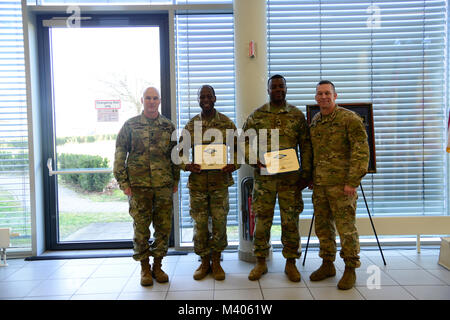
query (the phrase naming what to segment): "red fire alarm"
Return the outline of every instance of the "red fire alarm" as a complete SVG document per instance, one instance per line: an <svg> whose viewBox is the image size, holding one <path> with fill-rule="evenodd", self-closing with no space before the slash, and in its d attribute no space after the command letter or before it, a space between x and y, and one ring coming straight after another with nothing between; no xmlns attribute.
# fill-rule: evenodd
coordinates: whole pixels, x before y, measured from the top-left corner
<svg viewBox="0 0 450 320"><path fill-rule="evenodd" d="M256 51L255 48L255 43L253 40L249 42L249 56L250 58L254 58L255 56Z"/></svg>

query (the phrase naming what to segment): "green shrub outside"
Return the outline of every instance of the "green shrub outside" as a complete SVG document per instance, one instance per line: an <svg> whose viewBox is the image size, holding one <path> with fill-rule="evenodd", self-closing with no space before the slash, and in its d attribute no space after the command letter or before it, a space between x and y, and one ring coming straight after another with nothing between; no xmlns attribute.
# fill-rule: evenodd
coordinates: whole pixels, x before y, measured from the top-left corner
<svg viewBox="0 0 450 320"><path fill-rule="evenodd" d="M101 135L79 136L60 137L56 137L56 145L58 146L63 145L67 143L91 143L96 141L109 140L116 140L117 136L117 134L105 134Z"/></svg>
<svg viewBox="0 0 450 320"><path fill-rule="evenodd" d="M65 182L77 185L83 189L90 192L95 191L102 192L112 178L112 173L97 173L93 174L87 173L82 173L80 174L68 174L60 175L61 179ZM93 155L71 154L62 153L58 155L58 163L59 169L88 168L109 168L109 163L108 159Z"/></svg>

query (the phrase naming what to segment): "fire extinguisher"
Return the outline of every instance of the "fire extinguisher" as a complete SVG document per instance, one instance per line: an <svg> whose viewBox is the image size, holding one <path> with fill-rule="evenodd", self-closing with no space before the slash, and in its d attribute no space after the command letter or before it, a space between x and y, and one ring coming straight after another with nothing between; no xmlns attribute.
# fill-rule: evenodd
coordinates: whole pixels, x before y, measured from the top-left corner
<svg viewBox="0 0 450 320"><path fill-rule="evenodd" d="M255 216L252 209L252 199L253 181L253 177L247 177L242 180L241 185L241 194L242 212L243 238L246 240L252 240L254 232L255 226Z"/></svg>
<svg viewBox="0 0 450 320"><path fill-rule="evenodd" d="M252 208L252 196L253 195L249 194L248 199L249 217L249 231L250 239L252 240L254 235L255 223L255 216L254 212Z"/></svg>

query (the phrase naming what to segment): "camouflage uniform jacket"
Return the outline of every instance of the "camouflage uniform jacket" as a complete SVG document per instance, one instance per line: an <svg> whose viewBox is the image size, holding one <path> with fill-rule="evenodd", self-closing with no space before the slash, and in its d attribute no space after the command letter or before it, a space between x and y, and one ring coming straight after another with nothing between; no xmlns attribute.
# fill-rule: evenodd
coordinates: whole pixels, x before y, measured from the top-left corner
<svg viewBox="0 0 450 320"><path fill-rule="evenodd" d="M324 116L319 112L314 117L311 122L310 129L311 138L313 149L313 178L314 184L321 185L348 185L352 187L358 187L361 180L367 172L369 160L369 149L366 130L360 117L355 113L351 111L340 107L336 105L335 109L331 114Z"/></svg>
<svg viewBox="0 0 450 320"><path fill-rule="evenodd" d="M312 150L308 126L303 112L296 107L286 102L284 106L280 108L275 108L267 103L255 110L247 119L243 127L244 134L248 129L255 129L259 139L265 135L260 135L260 129L267 129L267 140L263 137L263 143L267 143L266 152L276 151L276 146L272 151L271 142L271 136L270 129L279 129L279 150L293 148L300 152L300 172L296 172L296 174L300 173L300 177L309 181L312 176ZM265 176L260 174L259 169L255 169L255 178L264 179L271 179L272 175ZM249 147L245 148L245 157L246 163L249 163ZM283 176L295 174L294 172L278 174ZM259 149L257 155L257 159L263 164L259 156ZM255 164L250 164L254 167L257 168ZM261 146L258 142L258 148Z"/></svg>
<svg viewBox="0 0 450 320"><path fill-rule="evenodd" d="M126 121L119 132L116 142L116 146L113 173L121 189L124 190L129 187L169 187L177 185L180 178L179 167L173 164L171 160L171 150L176 145L176 141L171 142L171 135L175 128L172 122L161 114L155 119L148 119L142 114Z"/></svg>
<svg viewBox="0 0 450 320"><path fill-rule="evenodd" d="M210 119L202 119L201 113L191 118L184 128L189 132L191 139L191 146L192 148L197 140L204 144L210 144L214 142L210 140L206 141L204 138L205 131L209 129L217 129L222 133L223 144L226 144L227 140L227 134L226 130L233 130L233 134L236 130L236 126L227 116L215 110L215 115ZM216 190L229 187L235 183L231 173L225 173L219 170L204 170L199 173L190 173L188 184L188 188L199 191ZM237 162L237 138L234 138L234 163L237 170L240 166ZM195 137L196 131L194 127L196 122L201 124L201 131L202 137ZM184 171L185 169L186 163L190 163L184 155L183 162L180 166Z"/></svg>

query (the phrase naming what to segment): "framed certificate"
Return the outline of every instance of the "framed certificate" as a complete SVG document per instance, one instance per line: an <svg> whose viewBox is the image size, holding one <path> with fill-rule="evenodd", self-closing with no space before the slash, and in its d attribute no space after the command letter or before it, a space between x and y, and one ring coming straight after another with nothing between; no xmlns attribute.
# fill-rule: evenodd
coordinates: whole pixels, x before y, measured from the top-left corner
<svg viewBox="0 0 450 320"><path fill-rule="evenodd" d="M268 152L264 154L264 156L267 172L270 174L274 174L287 172L296 171L300 168L296 149L291 148L277 151Z"/></svg>
<svg viewBox="0 0 450 320"><path fill-rule="evenodd" d="M210 144L206 145L194 145L194 163L200 165L202 170L219 170L227 165L227 146L224 144Z"/></svg>

